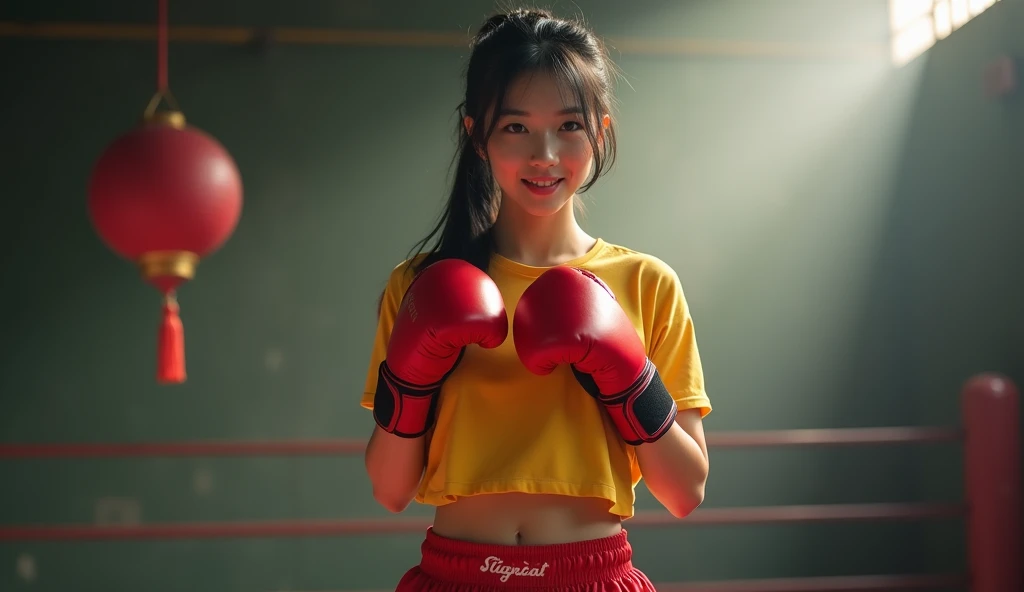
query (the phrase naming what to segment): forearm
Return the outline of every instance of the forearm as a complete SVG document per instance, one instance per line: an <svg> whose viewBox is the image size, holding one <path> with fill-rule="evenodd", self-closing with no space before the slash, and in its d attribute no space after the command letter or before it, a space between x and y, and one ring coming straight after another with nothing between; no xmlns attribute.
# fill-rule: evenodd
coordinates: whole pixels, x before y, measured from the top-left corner
<svg viewBox="0 0 1024 592"><path fill-rule="evenodd" d="M374 498L385 508L394 513L402 512L415 497L424 470L426 449L425 436L414 438L403 438L383 431L379 426L375 426L366 448L364 457L366 469L372 486Z"/></svg>
<svg viewBox="0 0 1024 592"><path fill-rule="evenodd" d="M656 442L643 444L635 448L642 475L647 487L652 494L670 513L679 518L687 516L702 503L709 470L709 462L705 448L701 443L704 439L698 412L691 410L680 413L671 428Z"/></svg>

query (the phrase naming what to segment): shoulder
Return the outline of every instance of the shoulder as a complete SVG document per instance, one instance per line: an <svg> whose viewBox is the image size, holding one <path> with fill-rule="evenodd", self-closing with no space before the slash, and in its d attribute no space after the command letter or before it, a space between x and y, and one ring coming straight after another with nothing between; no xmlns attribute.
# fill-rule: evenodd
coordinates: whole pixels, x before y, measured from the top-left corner
<svg viewBox="0 0 1024 592"><path fill-rule="evenodd" d="M681 293L681 284L679 276L674 268L657 256L620 245L607 242L600 253L591 263L602 272L627 279L631 283L635 283L644 291L654 291L664 294Z"/></svg>
<svg viewBox="0 0 1024 592"><path fill-rule="evenodd" d="M408 288L416 274L416 269L428 255L427 253L422 253L402 261L393 267L389 273L387 283L387 290L393 290L398 289L402 293Z"/></svg>
<svg viewBox="0 0 1024 592"><path fill-rule="evenodd" d="M389 313L397 312L401 301L415 278L417 267L427 255L421 254L405 260L394 266L388 274L387 279L377 301L377 312L379 318L387 318Z"/></svg>

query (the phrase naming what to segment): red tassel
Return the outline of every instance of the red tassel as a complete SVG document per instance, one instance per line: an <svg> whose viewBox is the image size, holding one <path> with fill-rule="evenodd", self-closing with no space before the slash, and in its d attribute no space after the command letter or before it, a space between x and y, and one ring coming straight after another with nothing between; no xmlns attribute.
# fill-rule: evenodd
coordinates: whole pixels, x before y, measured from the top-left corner
<svg viewBox="0 0 1024 592"><path fill-rule="evenodd" d="M185 364L183 324L178 314L179 308L173 293L168 293L164 300L162 321L159 332L157 381L163 384L180 384L186 380Z"/></svg>

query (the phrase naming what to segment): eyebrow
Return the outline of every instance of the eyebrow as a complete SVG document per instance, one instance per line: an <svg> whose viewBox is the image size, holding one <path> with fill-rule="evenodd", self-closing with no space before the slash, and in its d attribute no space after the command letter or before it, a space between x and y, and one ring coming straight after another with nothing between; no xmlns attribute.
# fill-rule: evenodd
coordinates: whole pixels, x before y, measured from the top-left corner
<svg viewBox="0 0 1024 592"><path fill-rule="evenodd" d="M499 116L510 116L508 115L526 117L530 115L530 113L522 110L506 108L500 111ZM583 112L582 108L576 106L572 106L557 112L556 115L582 114Z"/></svg>

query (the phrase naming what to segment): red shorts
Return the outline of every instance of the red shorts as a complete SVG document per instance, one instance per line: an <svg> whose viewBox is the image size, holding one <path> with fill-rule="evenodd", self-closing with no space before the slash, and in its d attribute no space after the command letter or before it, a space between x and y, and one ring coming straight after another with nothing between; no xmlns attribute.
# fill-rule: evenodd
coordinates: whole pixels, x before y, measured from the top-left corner
<svg viewBox="0 0 1024 592"><path fill-rule="evenodd" d="M408 571L398 585L396 592L483 592L493 590L523 590L557 592L655 592L655 588L645 575L632 565L632 550L625 531L607 538L573 543L533 546L509 546L472 543L441 537L429 529L421 547L422 557L420 565Z"/></svg>

